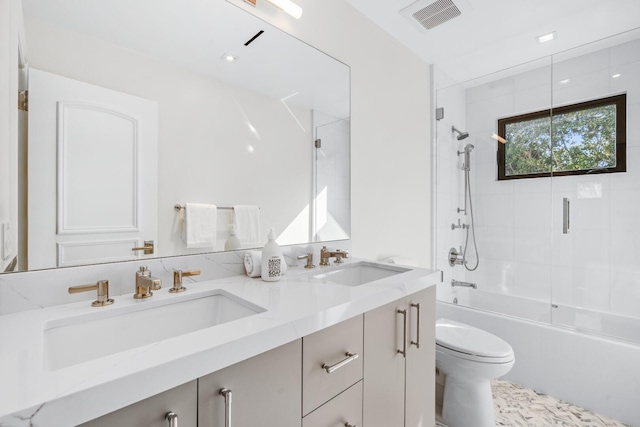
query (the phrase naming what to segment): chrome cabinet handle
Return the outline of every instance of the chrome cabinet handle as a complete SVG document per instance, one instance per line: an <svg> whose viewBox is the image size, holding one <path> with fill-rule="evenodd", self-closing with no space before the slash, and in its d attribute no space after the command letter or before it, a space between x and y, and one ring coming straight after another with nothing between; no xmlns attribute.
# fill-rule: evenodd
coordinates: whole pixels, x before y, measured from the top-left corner
<svg viewBox="0 0 640 427"><path fill-rule="evenodd" d="M419 350L420 346L420 303L411 303L410 306L417 309L417 320L416 318L417 332L416 341L411 340L410 345L415 345Z"/></svg>
<svg viewBox="0 0 640 427"><path fill-rule="evenodd" d="M327 365L326 363L322 365L322 368L326 370L329 374L342 367L356 359L360 357L358 353L353 353L347 352L344 354L348 357L333 365Z"/></svg>
<svg viewBox="0 0 640 427"><path fill-rule="evenodd" d="M563 234L567 234L569 233L570 225L570 200L567 198L563 198Z"/></svg>
<svg viewBox="0 0 640 427"><path fill-rule="evenodd" d="M169 427L178 427L178 415L173 412L168 412L165 417L165 418L169 423Z"/></svg>
<svg viewBox="0 0 640 427"><path fill-rule="evenodd" d="M406 349L407 337L407 310L397 310L397 314L401 314L403 317L403 348L402 350L398 349L396 353L402 354L406 359L406 355L407 347Z"/></svg>
<svg viewBox="0 0 640 427"><path fill-rule="evenodd" d="M225 421L224 426L227 427L231 427L231 416L232 392L231 390L224 388L219 391L219 394L223 396L225 400Z"/></svg>

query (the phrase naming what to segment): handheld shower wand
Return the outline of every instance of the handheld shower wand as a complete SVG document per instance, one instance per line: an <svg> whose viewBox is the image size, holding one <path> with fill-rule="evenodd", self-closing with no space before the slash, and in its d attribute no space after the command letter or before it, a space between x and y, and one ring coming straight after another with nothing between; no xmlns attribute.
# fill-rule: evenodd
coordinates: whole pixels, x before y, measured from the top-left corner
<svg viewBox="0 0 640 427"><path fill-rule="evenodd" d="M469 143L464 147L463 151L457 151L458 156L459 155L464 154L465 156L465 160L464 165L462 169L466 171L470 171L470 155L471 151L475 148L474 145L473 145ZM467 135L468 137L468 132Z"/></svg>

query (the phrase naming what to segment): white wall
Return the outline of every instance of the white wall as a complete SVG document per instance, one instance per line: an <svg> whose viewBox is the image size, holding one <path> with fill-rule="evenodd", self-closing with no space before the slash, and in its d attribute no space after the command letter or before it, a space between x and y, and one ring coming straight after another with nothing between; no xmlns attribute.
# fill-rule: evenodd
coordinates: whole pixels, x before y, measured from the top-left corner
<svg viewBox="0 0 640 427"><path fill-rule="evenodd" d="M255 10L240 0L231 1L350 66L351 70L351 159L352 252L355 256L378 259L394 255L411 257L417 260L420 266L429 266L431 237L430 190L430 83L429 66L343 0L295 0L304 10L302 17L297 21L283 14L265 2L259 2Z"/></svg>
<svg viewBox="0 0 640 427"><path fill-rule="evenodd" d="M8 236L3 236L2 230L0 229L0 246L8 239L11 243L0 257L0 272L3 272L17 254L18 246L18 177L17 173L18 155L18 112L17 108L18 96L18 34L20 23L16 1L1 0L0 5L0 137L0 227L4 224L9 226Z"/></svg>
<svg viewBox="0 0 640 427"><path fill-rule="evenodd" d="M640 40L578 56L571 52L545 59L529 65L517 72L509 70L509 76L498 75L488 83L465 85L466 129L472 136L467 140L475 145L472 157L472 186L476 211L477 234L481 260L480 268L466 277L486 290L551 301L560 305L569 305L633 316L637 316L640 299L640 250L637 243L640 239L640 222L636 221L640 204L640 123L636 118L640 112ZM496 142L489 136L495 131L499 118L617 94L627 92L627 172L621 173L497 181ZM565 196L571 200L571 229L568 235L562 234L562 200ZM569 83L558 83L568 78Z"/></svg>
<svg viewBox="0 0 640 427"><path fill-rule="evenodd" d="M159 236L155 255L162 256L202 252L202 249L186 249L180 237L182 215L174 212L173 205L188 202L211 203L221 206L243 204L260 206L263 243L266 239L266 227L275 226L281 244L305 243L309 241L312 131L310 110L289 106L302 126L297 124L278 100L223 83L88 37L29 21L26 25L31 67L156 101L159 109L158 174L159 178L158 211ZM231 211L219 211L217 250L222 250L228 234L226 225L231 222ZM247 120L257 129L256 135L247 128Z"/></svg>

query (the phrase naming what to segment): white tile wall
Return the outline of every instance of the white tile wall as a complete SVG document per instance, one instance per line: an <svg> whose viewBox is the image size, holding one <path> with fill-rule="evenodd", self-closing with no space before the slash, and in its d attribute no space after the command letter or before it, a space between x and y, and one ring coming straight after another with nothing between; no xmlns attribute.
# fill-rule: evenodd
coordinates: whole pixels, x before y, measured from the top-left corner
<svg viewBox="0 0 640 427"><path fill-rule="evenodd" d="M438 106L445 106L447 123L438 122L438 234L439 268L460 280L461 274L485 290L547 300L560 304L614 312L638 317L640 302L640 157L640 39L614 47L575 57L569 52L556 57L540 60L536 68L527 63L521 70L504 71L489 83L485 77L479 85L469 83L438 91ZM627 173L496 181L496 143L490 136L496 129L499 118L620 93L627 93ZM465 236L458 229L453 233L444 225L457 216L451 211L456 189L463 191L463 179L448 130L452 122L472 135L463 144L470 142L475 145L471 165L472 189L477 227L476 231L481 261L477 271L463 273L460 267L451 270L440 262L448 248L458 240L452 235ZM569 234L562 234L562 197L568 197L571 202L571 226ZM568 79L568 83L560 85L558 81Z"/></svg>

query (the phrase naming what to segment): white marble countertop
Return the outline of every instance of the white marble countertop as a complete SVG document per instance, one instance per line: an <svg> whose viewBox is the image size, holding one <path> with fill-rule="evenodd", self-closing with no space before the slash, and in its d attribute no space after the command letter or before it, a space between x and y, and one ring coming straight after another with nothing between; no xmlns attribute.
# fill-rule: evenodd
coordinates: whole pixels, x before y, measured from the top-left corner
<svg viewBox="0 0 640 427"><path fill-rule="evenodd" d="M95 308L85 301L0 316L0 427L17 426L69 426L82 423L218 370L434 285L442 279L439 271L416 268L376 281L353 287L308 278L340 267L333 266L309 270L299 267L291 268L286 276L278 282L265 282L258 278L238 276L189 284L186 292L175 294L168 293L170 286L166 284L147 301L134 300L131 294L115 296L115 305ZM108 311L138 304L157 304L170 299L177 301L200 294L204 296L218 288L265 309L260 313L230 322L55 370L44 370L43 331L46 323L58 319ZM140 333L154 325L131 324L130 328L140 328Z"/></svg>

